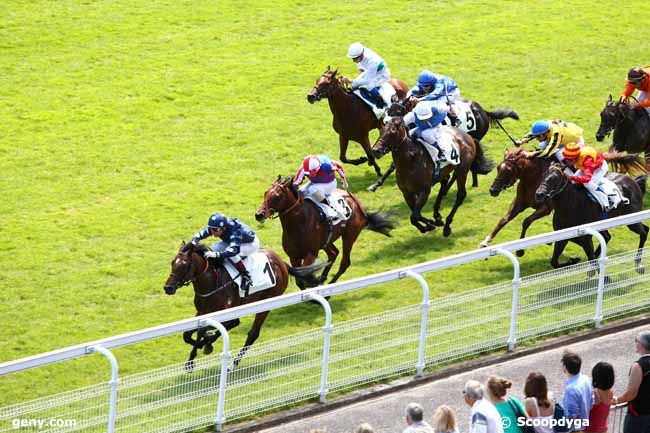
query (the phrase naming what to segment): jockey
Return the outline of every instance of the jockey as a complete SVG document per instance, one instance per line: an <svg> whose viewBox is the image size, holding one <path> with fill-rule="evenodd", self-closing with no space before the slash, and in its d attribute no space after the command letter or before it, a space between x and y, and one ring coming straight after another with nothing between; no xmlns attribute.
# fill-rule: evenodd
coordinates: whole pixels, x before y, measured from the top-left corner
<svg viewBox="0 0 650 433"><path fill-rule="evenodd" d="M607 194L603 188L603 181L614 183L605 178L608 171L608 166L603 154L590 146L581 146L576 143L568 143L564 148L562 152L566 162L578 169L574 175L568 177L569 180L583 184L586 189L596 198L604 211L608 211L615 208L622 201L629 203L627 199L621 196L620 192L615 185L611 194Z"/></svg>
<svg viewBox="0 0 650 433"><path fill-rule="evenodd" d="M537 149L533 152L526 152L526 156L530 157L547 158L554 156L560 163L564 158L561 150L569 143L576 143L580 146L584 145L583 133L583 129L575 124L561 120L539 120L534 122L531 128L531 132L515 143L519 146L532 140L536 139L540 142Z"/></svg>
<svg viewBox="0 0 650 433"><path fill-rule="evenodd" d="M352 59L361 73L353 80L346 79L347 82L351 84L352 90L360 89L362 93L367 94L370 100L376 102L378 108L390 107L392 94L387 94L382 89L383 84L390 80L391 77L390 72L384 60L372 50L363 46L360 42L355 42L349 46L347 57Z"/></svg>
<svg viewBox="0 0 650 433"><path fill-rule="evenodd" d="M639 90L638 99L638 103L633 106L633 108L646 108L650 107L650 66L644 66L643 68L637 67L630 69L627 76L627 84L621 96L621 101L627 100L635 90Z"/></svg>
<svg viewBox="0 0 650 433"><path fill-rule="evenodd" d="M450 105L449 116L452 125L456 125L457 118L452 105L456 100L460 98L460 92L458 84L452 79L446 76L434 73L428 70L424 70L419 74L417 83L407 94L407 98L412 96L416 98L420 101L435 101L440 100L445 101Z"/></svg>
<svg viewBox="0 0 650 433"><path fill-rule="evenodd" d="M441 101L421 101L416 106L413 111L406 114L403 119L406 126L415 123L416 127L409 131L409 135L414 138L420 138L432 147L434 156L435 175L439 170L439 161L446 161L446 152L452 149L451 137L446 134L442 134L441 124L450 109L448 105Z"/></svg>
<svg viewBox="0 0 650 433"><path fill-rule="evenodd" d="M337 189L337 181L334 173L338 173L341 178L344 188L348 190L348 185L344 169L338 162L325 155L308 155L304 160L295 176L293 181L294 185L299 186L303 181L306 176L310 181L299 189L306 198L310 196L318 202L328 204L342 219L346 219L346 216L328 202L328 196Z"/></svg>
<svg viewBox="0 0 650 433"><path fill-rule="evenodd" d="M251 287L252 283L251 277L240 256L250 256L259 250L259 240L254 231L245 224L235 219L231 219L220 213L213 213L209 218L207 225L201 231L196 233L192 239L192 243L196 244L197 242L210 236L220 237L221 241L214 243L211 247L213 251L206 251L203 257L215 259L222 259L229 258L242 277L242 285L241 289L245 291Z"/></svg>

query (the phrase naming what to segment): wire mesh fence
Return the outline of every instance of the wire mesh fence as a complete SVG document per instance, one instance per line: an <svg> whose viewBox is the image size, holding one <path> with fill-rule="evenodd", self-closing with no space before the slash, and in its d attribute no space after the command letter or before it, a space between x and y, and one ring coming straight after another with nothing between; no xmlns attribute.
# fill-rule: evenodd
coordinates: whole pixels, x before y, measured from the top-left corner
<svg viewBox="0 0 650 433"><path fill-rule="evenodd" d="M164 433L183 432L215 425L221 370L221 355L218 353L197 359L191 373L182 363L119 378L116 431ZM230 368L226 377L225 418L230 421L258 415L267 411L320 397L324 329L318 328L280 339L262 342L252 346L237 368ZM416 373L421 331L422 304L335 323L331 335L326 389L335 392L396 376ZM427 319L424 345L425 365L429 369L478 354L505 349L508 343L512 311L513 284L509 281L457 295L434 300L426 307ZM516 319L517 342L530 341L554 333L593 324L597 313L598 263L593 261L522 278L519 284L519 300ZM0 409L0 433L16 430L12 424L17 419L76 419L76 426L51 426L21 430L32 432L106 432L109 386L103 383L5 407ZM639 255L636 251L608 257L601 316L608 319L650 308L650 273L643 272L650 264L650 249ZM231 351L230 359L234 358L238 351ZM616 411L610 421L618 420Z"/></svg>

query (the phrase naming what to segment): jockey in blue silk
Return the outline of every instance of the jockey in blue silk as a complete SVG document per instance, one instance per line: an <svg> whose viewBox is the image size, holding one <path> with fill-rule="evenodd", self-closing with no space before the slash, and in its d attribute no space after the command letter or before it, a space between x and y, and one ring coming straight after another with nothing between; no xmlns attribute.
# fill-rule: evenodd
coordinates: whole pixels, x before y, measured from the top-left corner
<svg viewBox="0 0 650 433"><path fill-rule="evenodd" d="M348 78L346 82L350 83L353 90L360 89L362 92L370 95L372 100L376 101L379 108L390 106L392 95L382 91L383 84L390 80L391 76L390 72L383 58L369 48L364 47L361 43L357 42L350 45L348 50L347 57L352 59L355 63L360 73L352 82Z"/></svg>
<svg viewBox="0 0 650 433"><path fill-rule="evenodd" d="M236 219L231 219L220 213L213 213L210 217L206 226L200 231L196 233L192 239L192 243L196 244L197 242L210 236L218 237L222 240L211 245L212 251L205 251L204 256L209 259L223 259L228 258L240 273L242 277L242 290L248 290L252 284L251 277L242 260L241 257L246 257L251 255L259 250L259 240L255 233L250 227Z"/></svg>
<svg viewBox="0 0 650 433"><path fill-rule="evenodd" d="M407 94L407 98L412 96L416 98L420 101L444 101L451 105L460 97L460 91L456 82L449 77L434 73L428 70L424 70L419 75L418 82ZM452 107L450 114L452 124L456 123L455 114Z"/></svg>
<svg viewBox="0 0 650 433"><path fill-rule="evenodd" d="M445 156L452 148L451 137L447 134L442 134L442 122L447 115L450 109L447 103L440 101L423 101L418 103L413 111L406 114L403 119L405 125L415 124L415 127L409 131L409 135L414 138L420 138L432 147L434 155L433 161L437 175L439 168L439 161L447 160Z"/></svg>

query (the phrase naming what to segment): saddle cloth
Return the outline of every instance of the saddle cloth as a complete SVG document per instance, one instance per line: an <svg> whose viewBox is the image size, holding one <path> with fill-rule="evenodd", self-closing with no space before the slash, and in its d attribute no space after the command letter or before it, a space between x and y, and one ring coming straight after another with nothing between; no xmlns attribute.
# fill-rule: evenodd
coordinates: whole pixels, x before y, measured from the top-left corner
<svg viewBox="0 0 650 433"><path fill-rule="evenodd" d="M377 107L376 103L364 96L360 89L357 89L352 92L356 95L365 103L370 107L375 115L378 119L382 119L384 116L387 107L383 108ZM380 88L380 94L385 95L389 95L392 99L392 97L396 92L392 85L386 81Z"/></svg>
<svg viewBox="0 0 650 433"><path fill-rule="evenodd" d="M626 203L624 204L630 203L628 199L624 197L617 185L612 181L604 176L600 181L597 188L598 194L603 194L608 200L611 205L611 200L609 200L609 197L615 198L617 196L621 198L621 202ZM602 207L598 198L594 196L594 193L590 191L586 188L583 189L587 192L588 197L594 202ZM617 205L621 203L619 202Z"/></svg>
<svg viewBox="0 0 650 433"><path fill-rule="evenodd" d="M450 135L450 131L448 127L441 127L440 137L437 142L438 146L443 153L445 160L443 161L439 161L441 154L436 158L434 157L436 150L434 147L422 139L418 139L418 140L426 150L434 163L439 162L439 170L450 164L457 165L460 163L460 154L457 145ZM448 137L441 137L444 133Z"/></svg>
<svg viewBox="0 0 650 433"><path fill-rule="evenodd" d="M477 124L475 116L471 108L471 102L460 100L456 100L452 105L457 117L460 122L456 127L468 133L476 130ZM451 123L448 117L446 117L441 123L446 126L451 126Z"/></svg>
<svg viewBox="0 0 650 433"><path fill-rule="evenodd" d="M332 224L334 226L349 219L352 214L352 211L345 199L347 192L337 189L326 197L327 204L319 202L314 199L310 196L304 197L311 201L319 208L326 218L331 218ZM345 215L345 219L341 217Z"/></svg>
<svg viewBox="0 0 650 433"><path fill-rule="evenodd" d="M246 268L249 272L252 280L252 284L248 291L248 295L262 291L276 285L276 277L270 264L267 255L263 252L257 252L249 256L242 259ZM224 260L224 266L229 274L239 287L239 295L243 298L246 294L241 288L241 276L239 276L239 272L231 262L230 260Z"/></svg>

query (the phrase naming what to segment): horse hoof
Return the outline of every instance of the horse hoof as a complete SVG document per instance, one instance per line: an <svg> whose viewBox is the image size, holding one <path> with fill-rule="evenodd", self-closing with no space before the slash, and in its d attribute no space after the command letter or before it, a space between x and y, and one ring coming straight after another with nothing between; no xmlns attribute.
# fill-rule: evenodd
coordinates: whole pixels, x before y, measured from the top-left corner
<svg viewBox="0 0 650 433"><path fill-rule="evenodd" d="M611 284L612 280L610 276L606 275L604 279L604 284L607 285Z"/></svg>
<svg viewBox="0 0 650 433"><path fill-rule="evenodd" d="M580 258L576 257L572 257L568 260L567 264L570 265L574 265L580 262Z"/></svg>
<svg viewBox="0 0 650 433"><path fill-rule="evenodd" d="M645 273L645 269L643 265L640 265L636 267L636 272L639 274L643 275Z"/></svg>
<svg viewBox="0 0 650 433"><path fill-rule="evenodd" d="M445 225L444 221L440 219L436 219L435 221L434 219L434 225L440 227Z"/></svg>
<svg viewBox="0 0 650 433"><path fill-rule="evenodd" d="M379 185L374 184L370 186L366 189L371 192L375 192L378 186Z"/></svg>
<svg viewBox="0 0 650 433"><path fill-rule="evenodd" d="M443 230L443 236L445 237L449 237L451 235L452 231L451 227L445 226Z"/></svg>
<svg viewBox="0 0 650 433"><path fill-rule="evenodd" d="M212 353L213 352L213 348L212 344L206 344L204 348L203 349L203 353L206 355L208 355Z"/></svg>
<svg viewBox="0 0 650 433"><path fill-rule="evenodd" d="M186 372L190 373L193 372L194 368L194 361L192 360L187 360L184 367Z"/></svg>
<svg viewBox="0 0 650 433"><path fill-rule="evenodd" d="M517 257L523 257L525 254L525 250L517 250L515 253Z"/></svg>

